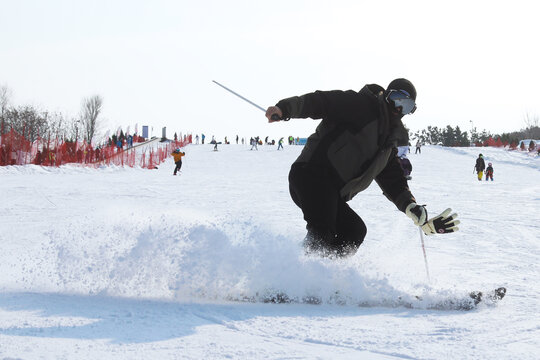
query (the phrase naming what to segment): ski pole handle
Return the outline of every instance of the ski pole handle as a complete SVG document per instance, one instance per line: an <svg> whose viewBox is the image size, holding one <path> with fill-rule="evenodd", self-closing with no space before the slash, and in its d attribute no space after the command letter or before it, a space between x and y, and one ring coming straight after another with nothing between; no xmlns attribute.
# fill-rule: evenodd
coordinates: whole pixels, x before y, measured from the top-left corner
<svg viewBox="0 0 540 360"><path fill-rule="evenodd" d="M276 121L282 120L277 114L273 114L271 117L271 120Z"/></svg>

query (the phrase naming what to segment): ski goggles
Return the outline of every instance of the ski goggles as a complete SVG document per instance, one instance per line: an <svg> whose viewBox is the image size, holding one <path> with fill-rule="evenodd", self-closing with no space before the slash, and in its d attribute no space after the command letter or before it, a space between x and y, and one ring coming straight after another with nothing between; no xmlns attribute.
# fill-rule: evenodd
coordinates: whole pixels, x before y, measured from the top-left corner
<svg viewBox="0 0 540 360"><path fill-rule="evenodd" d="M386 101L397 109L399 107L401 107L401 115L405 115L414 113L417 107L416 106L415 101L406 90L390 90L386 97Z"/></svg>

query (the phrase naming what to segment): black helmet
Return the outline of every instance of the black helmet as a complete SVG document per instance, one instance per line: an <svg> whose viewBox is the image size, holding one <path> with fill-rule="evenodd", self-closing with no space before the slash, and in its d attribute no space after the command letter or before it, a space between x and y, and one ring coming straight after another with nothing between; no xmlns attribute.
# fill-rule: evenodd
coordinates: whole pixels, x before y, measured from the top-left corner
<svg viewBox="0 0 540 360"><path fill-rule="evenodd" d="M415 88L413 84L408 80L403 78L399 78L394 80L388 85L387 90L403 90L407 92L415 101L416 99L417 93Z"/></svg>

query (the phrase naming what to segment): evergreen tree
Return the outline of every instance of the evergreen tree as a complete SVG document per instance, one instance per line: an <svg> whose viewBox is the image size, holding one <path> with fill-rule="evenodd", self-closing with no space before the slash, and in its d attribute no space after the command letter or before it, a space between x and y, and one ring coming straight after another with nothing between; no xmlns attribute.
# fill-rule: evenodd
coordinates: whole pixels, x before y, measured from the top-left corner
<svg viewBox="0 0 540 360"><path fill-rule="evenodd" d="M442 131L442 142L444 146L455 146L455 141L456 143L455 137L454 130L450 125L446 125L448 126Z"/></svg>
<svg viewBox="0 0 540 360"><path fill-rule="evenodd" d="M459 126L456 126L455 131L456 146L461 146L463 147L468 146L471 144L470 143L467 132L461 132Z"/></svg>

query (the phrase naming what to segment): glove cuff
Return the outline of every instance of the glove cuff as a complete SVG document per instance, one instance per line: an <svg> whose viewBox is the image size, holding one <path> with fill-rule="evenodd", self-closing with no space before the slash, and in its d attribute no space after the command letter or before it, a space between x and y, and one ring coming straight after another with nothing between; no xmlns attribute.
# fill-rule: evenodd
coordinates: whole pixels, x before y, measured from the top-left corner
<svg viewBox="0 0 540 360"><path fill-rule="evenodd" d="M423 226L427 221L427 212L424 207L413 202L407 206L405 210L405 214L412 219L416 226Z"/></svg>
<svg viewBox="0 0 540 360"><path fill-rule="evenodd" d="M418 205L414 202L410 202L406 207L404 211L407 215L409 214L411 209L415 206Z"/></svg>

